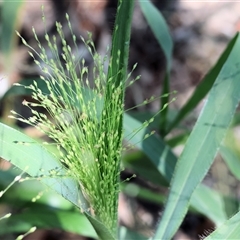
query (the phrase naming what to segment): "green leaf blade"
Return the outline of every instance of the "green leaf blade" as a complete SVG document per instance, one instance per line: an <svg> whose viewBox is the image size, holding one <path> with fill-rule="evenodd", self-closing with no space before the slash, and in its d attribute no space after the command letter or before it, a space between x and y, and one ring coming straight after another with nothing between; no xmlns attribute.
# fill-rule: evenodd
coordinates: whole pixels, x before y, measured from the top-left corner
<svg viewBox="0 0 240 240"><path fill-rule="evenodd" d="M207 172L226 133L234 114L240 98L240 80L239 82L240 72L236 70L236 66L238 66L238 54L240 50L240 41L239 34L237 34L235 43L229 56L219 74L209 94L208 98L197 122L187 142L183 152L178 161L176 166L166 207L161 221L154 239L170 239L175 233L187 211L190 199L194 191Z"/></svg>
<svg viewBox="0 0 240 240"><path fill-rule="evenodd" d="M219 73L222 68L232 49L236 41L237 37L236 35L230 42L225 50L222 54L215 66L210 70L201 82L197 87L194 92L190 99L187 102L181 109L175 118L167 127L167 133L169 132L183 120L200 102L206 95L214 84L216 77Z"/></svg>
<svg viewBox="0 0 240 240"><path fill-rule="evenodd" d="M158 10L149 0L144 0L146 1L139 1L140 6L143 13L156 38L163 51L167 61L167 71L169 72L171 68L171 62L173 47L173 41L172 41L170 33L165 20L162 15Z"/></svg>
<svg viewBox="0 0 240 240"><path fill-rule="evenodd" d="M58 209L52 209L48 207L36 204L36 206L32 209L28 209L23 212L11 215L13 216L0 222L0 234L2 235L8 233L14 233L12 232L18 233L27 232L30 228L35 226L39 229L44 229L55 228L59 229L73 233L83 235L88 237L97 238L97 235L89 222L86 217L78 212L65 211Z"/></svg>
<svg viewBox="0 0 240 240"><path fill-rule="evenodd" d="M1 157L10 162L23 171L29 174L30 176L38 178L43 183L54 190L75 205L79 206L78 186L76 182L72 179L67 176L67 170L63 168L59 161L37 142L31 138L16 130L1 123L0 124L0 153ZM53 176L56 172L61 174L62 177Z"/></svg>
<svg viewBox="0 0 240 240"><path fill-rule="evenodd" d="M146 133L151 133L148 129L142 127L142 123L133 118L125 113L124 118L124 127L125 131L124 133L125 137L129 142L137 147L145 153L148 158L144 159L146 163L142 164L142 160L134 162L135 163L130 162L130 166L138 173L143 177L151 181L156 184L163 185L162 177L168 183L170 182L173 175L174 169L177 161L177 157L173 154L171 150L161 138L157 136L153 135L144 140L143 140ZM227 218L224 207L224 200L222 196L215 191L201 184L196 190L193 195L190 203L193 208L199 212L205 215L210 219L217 225L225 221ZM129 138L134 131L134 129L141 129L133 136ZM147 176L150 175L156 176L158 177L152 181L152 176ZM207 200L208 204L206 204L206 193L207 195ZM213 205L216 209L211 209ZM141 170L145 167L145 171ZM157 178L159 182L155 182ZM153 172L153 166L154 168L154 175Z"/></svg>
<svg viewBox="0 0 240 240"><path fill-rule="evenodd" d="M159 124L161 135L165 135L166 131L166 127L168 111L169 96L168 94L170 91L170 79L171 61L173 49L173 42L166 22L160 11L148 0L144 1L139 1L140 6L143 13L147 21L163 52L165 56L167 64L166 71L166 72L163 83L162 95L167 95L164 97L162 97L161 102L161 106L163 109L160 114L161 115L160 120L160 126Z"/></svg>
<svg viewBox="0 0 240 240"><path fill-rule="evenodd" d="M239 239L240 225L240 212L239 212L236 214L222 225L207 237L203 239L207 240L224 239Z"/></svg>
<svg viewBox="0 0 240 240"><path fill-rule="evenodd" d="M129 0L127 1L121 0L118 1L118 6L113 35L112 39L111 60L112 62L109 66L108 71L108 75L107 77L108 81L113 78L115 78L114 83L118 86L123 83L124 84L126 79L128 62L130 41L131 27L132 17L134 4L134 0ZM112 87L110 83L108 87Z"/></svg>

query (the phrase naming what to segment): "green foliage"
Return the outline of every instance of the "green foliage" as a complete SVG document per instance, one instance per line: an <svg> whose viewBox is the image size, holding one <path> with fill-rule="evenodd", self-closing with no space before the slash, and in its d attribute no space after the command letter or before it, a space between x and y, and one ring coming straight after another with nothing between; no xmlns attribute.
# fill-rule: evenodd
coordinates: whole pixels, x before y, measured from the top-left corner
<svg viewBox="0 0 240 240"><path fill-rule="evenodd" d="M221 69L211 90L207 99L204 107L193 130L188 139L183 152L178 161L171 182L170 194L169 195L166 206L160 225L154 239L170 239L176 231L187 211L190 198L196 187L201 181L206 174L211 165L230 124L240 99L239 88L239 73L235 73L236 71L235 67L238 63L237 53L240 49L240 42L239 35L235 35L233 48L229 50L229 54L226 59L225 63Z"/></svg>
<svg viewBox="0 0 240 240"><path fill-rule="evenodd" d="M60 162L58 156L51 153L36 141L0 122L0 155L31 176L38 179L48 187L54 190L83 211L85 215L65 209L48 209L47 204L43 206L37 201L30 211L1 220L2 224L14 227L7 230L11 232L28 232L34 224L41 228L50 227L58 227L68 231L102 239L117 239L117 199L120 188L119 177L123 138L140 150L139 154L126 154L122 163L144 178L160 186L170 186L170 191L162 217L153 239L171 239L181 223L189 208L208 217L220 228L213 232L207 239L227 239L236 238L239 231L239 212L227 221L229 201L239 207L236 199L230 199L200 183L209 169L218 150L235 177L239 179L239 153L228 138L222 142L232 120L235 125L239 123L239 116L233 117L240 99L238 78L240 73L238 69L239 33L232 39L216 64L204 78L188 101L173 117L169 117L169 75L171 68L172 42L167 26L161 14L150 1L139 1L142 11L166 57L167 65L161 101L162 107L160 118L154 120L155 114L151 114L148 120L141 122L123 111L124 90L126 86L128 57L130 38L130 27L134 1L119 0L110 59L98 55L91 40L84 41L92 57L94 63L93 74L94 82L88 80L89 70L84 61L73 54L72 50L66 41L60 24L56 24L63 46L61 55L59 55L55 37L51 40L47 33L45 37L55 59L49 59L36 34L39 50L32 49L22 38L24 44L30 48L36 64L42 69L43 75L40 80L28 82L24 79L20 84L21 88L15 86L6 93L5 99L12 95L32 95L34 102L26 101L22 102L32 111L33 116L27 120L15 111L12 112L16 118L36 127L48 135L54 142L60 154ZM177 127L208 93L207 100L193 130L188 129L176 137L169 140L163 138ZM164 202L165 197L133 184L123 183L122 188L126 194L159 203ZM120 228L118 239L147 239L125 228ZM179 160L172 151L172 146L187 142ZM42 213L51 213L52 217L59 220L49 224ZM108 73L104 72L104 63L109 60ZM156 127L160 135L154 134L150 126ZM19 219L24 219L25 225L19 225ZM46 111L40 113L36 110L40 107ZM88 233L84 232L81 224L88 229ZM76 45L76 37L73 33L73 41ZM19 202L25 201L19 194ZM73 218L78 224L70 223ZM61 226L57 221L65 221ZM7 228L2 228L6 234Z"/></svg>
<svg viewBox="0 0 240 240"><path fill-rule="evenodd" d="M134 144L145 153L148 158L143 162L138 160L135 162L134 158L132 159L125 159L126 163L125 162L126 166L131 166L137 173L157 184L161 186L168 184L171 181L177 160L177 157L173 153L169 147L159 136L153 135L145 139L144 140L144 136L148 133L150 133L147 128L141 128L141 130L130 139L130 143ZM224 209L224 199L221 195L214 191L203 185L200 185L195 191L191 199L190 203L193 208L199 212L207 216L214 222L218 225L226 220L226 215ZM126 125L125 130L125 135L126 137L131 133L132 129L141 127L142 123L126 115L125 116Z"/></svg>
<svg viewBox="0 0 240 240"><path fill-rule="evenodd" d="M34 49L18 34L24 44L31 50L30 54L43 73L41 79L47 87L47 94L41 90L36 81L24 88L31 90L34 102L23 101L23 105L29 108L33 116L26 119L13 110L11 117L34 126L49 136L55 143L60 153L60 167L64 169L59 174L69 176L80 184L80 207L94 227L100 238L105 239L114 239L117 234L117 204L119 188L120 160L122 149L122 121L124 96L129 45L130 27L133 5L133 1L125 2L119 1L118 13L126 15L127 22L117 18L115 27L109 69L106 77L104 70L104 65L106 58L102 59L96 52L91 39L87 41L83 40L93 59L95 65L93 69L93 83L88 79L88 69L85 65L85 59L79 61L66 41L60 23L56 23L57 30L62 43L61 58L65 61L62 65L57 46L56 37L50 38L46 32L45 37L54 60L48 57L45 50L33 29L34 35L39 47L38 51ZM32 174L33 169L24 162L26 170L32 177L39 173ZM16 162L17 157L13 157L13 163L22 169L23 161ZM49 162L42 169L53 174ZM10 141L6 143L18 143L28 145L27 141ZM39 113L35 107L42 107L47 113ZM77 48L76 36L72 33L72 40ZM6 159L10 159L8 152L0 154ZM6 127L2 125L2 135L5 136ZM42 167L42 162L46 159L41 157L38 162ZM77 74L75 66L79 67L80 79ZM68 25L71 32L72 28L67 14ZM78 188L71 187L71 191L78 192ZM56 156L52 163L58 165ZM70 199L78 206L76 199ZM94 85L90 92L90 84ZM56 166L53 171L57 173ZM40 64L39 59L45 64ZM40 169L35 167L35 172ZM55 125L51 120L54 119Z"/></svg>
<svg viewBox="0 0 240 240"><path fill-rule="evenodd" d="M162 95L164 96L161 101L161 105L163 109L160 114L160 118L159 131L160 131L162 135L166 134L166 125L167 123L168 111L169 95L165 95L170 92L170 78L171 62L173 47L173 43L166 23L162 15L161 14L151 2L151 1L147 0L145 1L139 1L142 11L160 46L165 56L166 62L166 73L164 79L162 90ZM161 29L161 31L158 30Z"/></svg>
<svg viewBox="0 0 240 240"><path fill-rule="evenodd" d="M238 239L239 237L240 226L239 222L240 218L240 212L239 212L236 214L223 224L217 229L208 236L209 237L203 238L206 240L223 239Z"/></svg>
<svg viewBox="0 0 240 240"><path fill-rule="evenodd" d="M230 41L230 42L225 50L221 55L221 56L214 67L210 70L202 80L190 98L184 106L182 107L173 121L168 123L168 127L167 132L169 132L181 122L204 98L210 90L212 87L217 77L225 63L233 47L236 43L236 37Z"/></svg>
<svg viewBox="0 0 240 240"><path fill-rule="evenodd" d="M72 204L65 200L58 194L56 194L42 185L36 180L25 177L27 176L21 175L15 178L16 171L0 171L0 187L8 191L0 198L0 202L4 204L9 204L13 205L14 214L7 218L3 219L1 217L0 226L0 235L5 236L11 233L26 233L34 227L46 229L53 228L60 228L67 231L95 238L97 237L96 233L91 225L84 215L75 210ZM54 179L58 177L54 175ZM63 176L59 176L59 180ZM14 177L14 181L10 180ZM39 178L43 179L44 177Z"/></svg>

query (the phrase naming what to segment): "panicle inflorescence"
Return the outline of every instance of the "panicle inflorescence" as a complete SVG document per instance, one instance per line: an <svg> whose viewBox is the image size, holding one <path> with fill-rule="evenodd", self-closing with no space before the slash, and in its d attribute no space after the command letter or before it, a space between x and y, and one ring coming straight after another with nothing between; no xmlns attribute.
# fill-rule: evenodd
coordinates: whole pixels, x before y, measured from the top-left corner
<svg viewBox="0 0 240 240"><path fill-rule="evenodd" d="M116 228L116 223L112 220L117 218L117 205L119 186L119 172L120 159L122 148L122 132L118 130L122 120L121 116L124 109L123 102L123 85L116 86L113 81L110 94L106 99L106 81L111 81L111 79L107 79L104 69L107 60L107 56L102 57L96 53L93 42L90 35L88 41L82 40L89 52L93 60L94 65L90 74L89 69L84 60L75 55L71 47L66 40L60 23L56 23L56 27L61 41L62 48L58 49L56 36L50 37L46 32L45 37L48 44L48 49L44 48L38 38L37 34L33 31L39 50L34 49L18 34L26 46L32 51L28 52L42 71L41 81L45 83L47 91L45 92L38 87L38 82L34 81L30 86L24 86L32 91L32 102L24 100L22 104L31 109L32 115L30 118L26 119L12 111L13 116L19 120L34 126L45 133L56 142L60 155L60 161L69 169L71 174L80 184L83 194L91 209L91 213L106 225L110 229ZM72 34L72 40L76 49L78 48L76 37L73 33L70 22L67 23ZM36 108L41 107L44 111L39 112ZM92 75L93 81L89 79ZM84 211L89 211L85 207ZM49 50L51 53L49 58Z"/></svg>
<svg viewBox="0 0 240 240"><path fill-rule="evenodd" d="M126 80L116 84L114 77L108 79L105 70L105 64L119 64L118 60L114 62L108 61L108 55L102 56L97 54L90 33L88 40L81 39L93 61L93 66L90 68L76 50L78 47L77 39L72 30L68 15L66 15L70 32L71 31L73 47L65 40L62 24L56 23L57 30L61 43L61 49L58 45L59 42L56 36L51 37L45 32L45 39L49 48L45 49L41 43L34 29L33 32L39 49L35 50L17 33L25 45L30 49L29 53L41 70L42 74L39 81L41 81L45 84L45 88L39 88L38 81L34 81L30 86L23 86L32 91L32 102L24 100L22 104L30 109L32 116L27 119L12 110L12 117L29 124L35 127L49 136L56 144L59 151L60 160L64 167L68 169L71 176L79 182L81 190L80 195L81 201L81 207L84 212L90 213L104 224L109 229L116 233L117 211L118 194L119 190L120 160L122 149L122 140L123 136L122 127L122 122L124 107L123 99L125 88L125 83L132 73L130 72ZM148 126L153 120L153 118L143 123L143 127ZM151 98L143 102L144 106L157 98ZM134 83L138 78L129 82L128 86ZM144 137L150 137L155 132L151 132ZM133 131L133 135L137 133ZM133 70L136 68L135 64Z"/></svg>

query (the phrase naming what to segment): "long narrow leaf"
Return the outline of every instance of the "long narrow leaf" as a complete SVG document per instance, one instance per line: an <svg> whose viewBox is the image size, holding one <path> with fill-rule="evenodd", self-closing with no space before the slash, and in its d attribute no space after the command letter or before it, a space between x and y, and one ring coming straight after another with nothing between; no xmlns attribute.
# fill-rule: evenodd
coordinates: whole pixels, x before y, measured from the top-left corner
<svg viewBox="0 0 240 240"><path fill-rule="evenodd" d="M124 136L129 142L137 147L143 151L147 155L154 165L167 181L170 182L177 159L168 146L164 142L161 138L156 135L151 135L153 136L148 137L144 140L146 134L152 134L148 129L143 127L142 123L141 123L126 113L124 116ZM137 132L134 134L135 130Z"/></svg>
<svg viewBox="0 0 240 240"><path fill-rule="evenodd" d="M125 138L131 143L143 151L148 157L144 166L150 166L155 166L154 175L159 174L158 179L164 177L167 182L170 182L177 161L177 157L173 154L171 150L164 142L159 136L153 135L143 140L145 135L150 133L150 131L142 126L142 123L133 118L127 114L124 114L124 120ZM218 225L225 221L227 217L225 213L224 200L218 193L214 191L203 185L200 185L195 191L191 200L191 206L196 210L204 215L208 216L216 225ZM143 172L142 170L140 173L149 174L153 174L145 167L147 169ZM137 132L137 129L141 129L133 136L129 138L136 129ZM143 177L148 178L148 176L143 175ZM138 166L137 170L142 168ZM159 181L158 185L163 181ZM133 166L138 164L136 162ZM142 163L140 161L138 165ZM214 209L211 207L214 206Z"/></svg>
<svg viewBox="0 0 240 240"><path fill-rule="evenodd" d="M121 102L119 102L120 118L121 123L118 127L119 137L122 136L122 130L123 124L122 126L123 114L123 107L125 91L125 84L127 73L128 62L131 30L132 16L133 14L134 0L130 0L126 1L122 0L118 0L118 5L117 12L112 40L112 46L110 60L107 77L107 86L106 84L107 91L105 99L105 103L112 103L111 102L113 97L111 93L113 92L112 88L116 88L121 86ZM104 106L103 112L105 111L110 119L112 114L110 110L109 112L110 107L106 104ZM117 140L119 145L122 144L121 139ZM105 144L108 145L108 143Z"/></svg>
<svg viewBox="0 0 240 240"><path fill-rule="evenodd" d="M17 167L27 173L31 176L38 179L43 183L58 193L78 207L82 206L79 201L80 193L78 185L75 180L67 176L67 170L63 168L58 160L56 159L38 143L34 140L10 127L0 123L0 156L5 159L9 161ZM114 239L114 238L102 223L98 222L98 221L87 214L85 214L93 226L99 237L103 239Z"/></svg>
<svg viewBox="0 0 240 240"><path fill-rule="evenodd" d="M213 85L217 75L218 75L223 66L231 51L236 41L237 36L235 36L230 42L225 50L222 54L215 66L214 66L204 78L199 85L198 85L190 99L187 102L181 109L173 121L171 122L167 128L167 133L169 132L182 121L187 114L191 113L191 112L200 102L206 95L209 91Z"/></svg>
<svg viewBox="0 0 240 240"><path fill-rule="evenodd" d="M162 112L161 111L160 126L160 130L161 134L165 134L166 128L168 109L169 95L167 95L170 92L169 81L171 66L171 60L173 48L173 42L171 38L170 33L165 20L164 19L162 15L154 5L148 0L142 1L140 0L139 3L141 7L143 13L158 42L165 56L167 64L166 74L165 75L163 85L162 94L167 96L161 99L162 108L164 108Z"/></svg>
<svg viewBox="0 0 240 240"><path fill-rule="evenodd" d="M225 135L230 124L240 99L240 73L238 69L239 63L240 41L239 34L237 34L232 49L215 82L209 94L208 98L197 122L187 142L183 152L178 160L171 184L170 194L169 195L164 213L154 239L170 239L178 229L187 211L192 194L207 172L213 161L217 151Z"/></svg>
<svg viewBox="0 0 240 240"><path fill-rule="evenodd" d="M80 207L79 196L80 192L79 191L78 184L71 178L66 176L67 172L53 156L49 153L38 143L34 140L19 132L1 123L0 124L0 156L5 159L9 161L17 167L27 173L31 176L37 178L46 185L52 189L77 206ZM104 225L91 217L87 213L85 215L89 220L92 224L98 235L103 239L114 239Z"/></svg>
<svg viewBox="0 0 240 240"><path fill-rule="evenodd" d="M43 183L52 189L77 206L79 206L78 186L76 182L72 179L67 176L67 170L63 168L59 161L44 148L38 143L36 141L20 132L1 123L0 124L0 156L15 165L15 166L29 174L31 176L37 178ZM56 175L59 174L59 177Z"/></svg>
<svg viewBox="0 0 240 240"><path fill-rule="evenodd" d="M235 240L239 239L240 227L240 212L239 212L236 214L222 225L207 237L203 239L207 240L226 239L237 239Z"/></svg>
<svg viewBox="0 0 240 240"><path fill-rule="evenodd" d="M108 136L104 137L103 155L110 156L112 163L117 163L117 167L112 169L113 172L116 171L116 178L115 176L116 183L113 179L110 184L115 187L117 185L118 177L118 173L120 170L120 157L117 152L122 146L122 134L124 106L125 82L126 81L129 51L131 28L132 16L133 14L134 0L130 0L126 1L122 0L118 0L118 5L117 12L112 40L112 44L110 60L107 76L106 90L104 98L104 104L102 114L103 118L102 125L104 130L116 133L114 150L115 154L110 154L108 146L112 144L109 140ZM115 230L109 228L107 232L103 227L101 222L86 213L85 214L94 227L101 240L102 239L116 239L117 235L117 215L118 207L117 208L118 188L116 191L111 197L115 202L113 206L108 206L111 211L115 213L114 219L109 220L116 226ZM119 99L117 103L112 100L115 98L113 89L120 89ZM119 121L106 121L106 119L112 119L115 113L118 113Z"/></svg>
<svg viewBox="0 0 240 240"><path fill-rule="evenodd" d="M35 226L39 229L44 229L55 228L74 233L83 235L88 237L97 238L97 235L89 222L84 215L77 212L64 211L59 209L55 210L48 207L36 204L34 208L29 208L22 212L14 214L9 218L0 221L0 234L2 235L8 233L18 233L27 232L30 228Z"/></svg>
<svg viewBox="0 0 240 240"><path fill-rule="evenodd" d="M133 10L134 4L134 0L129 0L127 1L121 0L118 1L118 6L113 35L112 40L111 59L111 63L108 70L108 80L115 78L117 79L113 82L118 86L126 81L127 71L129 52L130 41L131 27ZM110 83L108 87L111 87Z"/></svg>
<svg viewBox="0 0 240 240"><path fill-rule="evenodd" d="M167 25L165 20L162 15L157 8L153 5L151 1L147 0L143 1L140 0L139 3L142 11L146 19L156 38L163 51L166 58L167 64L167 71L170 71L171 67L171 62L173 47L173 42Z"/></svg>

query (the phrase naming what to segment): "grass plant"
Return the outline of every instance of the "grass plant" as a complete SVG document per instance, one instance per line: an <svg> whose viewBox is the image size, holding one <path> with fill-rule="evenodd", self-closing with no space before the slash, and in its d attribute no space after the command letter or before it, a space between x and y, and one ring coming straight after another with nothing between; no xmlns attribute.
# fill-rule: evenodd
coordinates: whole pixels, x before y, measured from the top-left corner
<svg viewBox="0 0 240 240"><path fill-rule="evenodd" d="M117 211L118 203L120 164L123 149L122 144L123 137L130 136L129 143L137 146L148 158L143 164L138 161L126 162L154 184L171 186L164 211L153 239L171 239L184 219L190 205L199 213L204 214L218 226L222 226L207 238L232 239L239 235L240 225L236 221L239 217L239 212L228 220L225 208L225 197L200 183L209 169L219 148L223 157L230 158L231 166L237 166L238 157L232 154L229 148L224 148L222 142L231 122L240 99L239 88L239 61L240 39L238 34L232 39L216 64L208 73L191 97L174 118L170 120L168 108L169 102L169 88L172 48L172 42L165 21L150 1L140 1L140 6L166 57L167 65L162 97L162 111L158 126L159 136L147 129L153 118L143 123L124 113L124 95L128 76L127 69L132 17L134 1L119 0L110 55L101 56L97 53L90 35L88 39L82 39L92 58L94 65L92 71L70 46L66 40L60 23L55 24L63 47L58 49L56 37L50 37L46 31L45 38L48 44L48 49L44 48L33 28L38 49L34 49L18 34L26 46L30 49L29 53L42 71L41 79L29 85L23 82L15 85L23 86L27 93L31 93L33 101L23 101L24 105L30 109L32 116L27 119L12 110L12 117L36 127L50 137L58 149L58 154L54 155L36 141L14 129L0 123L0 153L2 157L53 189L79 208L92 225L99 239L140 239L138 235L127 230L119 231ZM191 133L186 133L187 140L183 152L178 160L164 138L174 128L178 127L180 123L207 94L207 99L196 124ZM74 45L77 50L77 38L72 31L68 15L66 16ZM107 62L108 70L103 69ZM175 137L175 144L180 140ZM159 30L158 23L163 27ZM89 75L94 76L90 80Z"/></svg>
<svg viewBox="0 0 240 240"><path fill-rule="evenodd" d="M31 118L25 119L16 112L12 110L12 117L35 127L49 136L55 143L60 153L60 161L71 177L75 179L80 185L80 207L84 213L95 218L105 226L113 237L117 235L118 216L117 218L120 165L123 135L122 125L124 109L124 96L126 77L126 52L122 54L116 43L112 48L112 55L109 61L109 70L107 74L104 69L108 56L100 56L96 51L90 35L87 41L81 38L93 59L92 82L89 78L89 70L85 63L85 59L75 56L70 46L66 41L61 23L56 22L56 28L63 48L58 50L56 37L50 38L46 32L45 36L49 49L44 49L33 27L33 31L39 50L34 49L18 34L25 46L30 49L29 53L34 60L35 64L39 66L42 72L41 80L46 84L48 93L42 92L38 86L38 82L34 81L32 85L24 87L31 90L33 102L23 101L23 105L29 108L32 114ZM73 42L77 50L77 38L72 31L69 15L66 15ZM118 11L122 11L126 4L120 0ZM40 113L36 107L46 110ZM117 22L114 31L119 31ZM46 19L43 14L43 22ZM50 57L47 53L50 49Z"/></svg>

